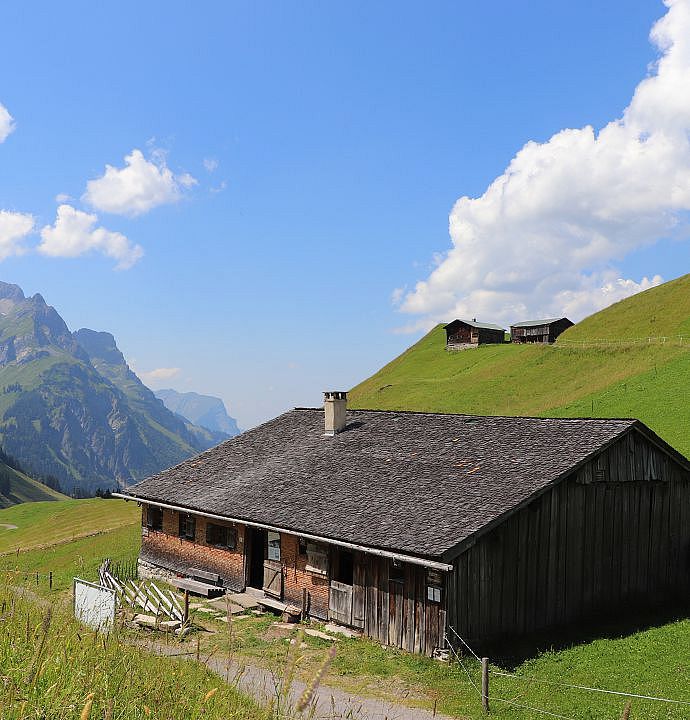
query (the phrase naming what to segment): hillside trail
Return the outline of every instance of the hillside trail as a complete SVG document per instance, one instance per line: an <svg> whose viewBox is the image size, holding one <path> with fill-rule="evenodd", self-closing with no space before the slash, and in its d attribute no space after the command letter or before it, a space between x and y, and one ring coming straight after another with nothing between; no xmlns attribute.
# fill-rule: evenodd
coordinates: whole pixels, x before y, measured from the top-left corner
<svg viewBox="0 0 690 720"><path fill-rule="evenodd" d="M318 720L452 720L452 718L420 708L416 708L378 698L362 696L322 683L314 692L314 705L315 711L313 716L307 712L305 716ZM202 655L199 660L226 681L264 705L277 698L280 678L270 670L225 657L213 655L206 657ZM181 647L155 641L141 645L152 652L171 657L180 657L193 660L196 652L181 652ZM291 683L287 705L293 708L306 689L306 683L296 680Z"/></svg>

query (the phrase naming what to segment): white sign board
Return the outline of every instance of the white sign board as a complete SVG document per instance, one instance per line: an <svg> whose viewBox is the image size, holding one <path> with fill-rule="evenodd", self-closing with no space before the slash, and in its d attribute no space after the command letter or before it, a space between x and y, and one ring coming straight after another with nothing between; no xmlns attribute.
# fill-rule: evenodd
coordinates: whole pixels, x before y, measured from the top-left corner
<svg viewBox="0 0 690 720"><path fill-rule="evenodd" d="M74 616L82 623L96 630L109 630L113 625L117 603L117 598L114 590L76 578L74 578Z"/></svg>

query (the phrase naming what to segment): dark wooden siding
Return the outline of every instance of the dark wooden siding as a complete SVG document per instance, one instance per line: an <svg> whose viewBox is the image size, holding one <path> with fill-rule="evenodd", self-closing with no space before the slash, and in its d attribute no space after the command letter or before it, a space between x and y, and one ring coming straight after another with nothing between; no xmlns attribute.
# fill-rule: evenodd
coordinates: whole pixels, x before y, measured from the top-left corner
<svg viewBox="0 0 690 720"><path fill-rule="evenodd" d="M445 617L445 597L442 596L441 603L432 602L427 599L426 569L422 567L409 564L404 565L404 582L390 581L389 576L390 560L369 555L361 555L358 559L360 570L356 577L365 584L359 588L364 601L364 633L383 644L395 646L413 652L432 655L435 649L444 647ZM359 590L355 584L355 594Z"/></svg>
<svg viewBox="0 0 690 720"><path fill-rule="evenodd" d="M447 339L446 344L447 348L459 347L463 347L467 345L488 344L499 344L505 342L505 334L503 330L499 329L483 328L475 327L461 321L455 321L446 327Z"/></svg>
<svg viewBox="0 0 690 720"><path fill-rule="evenodd" d="M514 343L553 343L559 335L574 324L566 318L562 318L553 322L537 326L525 327L521 327L511 326L510 330L511 334L511 341Z"/></svg>
<svg viewBox="0 0 690 720"><path fill-rule="evenodd" d="M449 582L448 622L464 637L480 642L546 630L628 606L668 603L690 593L690 473L636 432L631 432L571 477L558 484L486 534L456 558Z"/></svg>

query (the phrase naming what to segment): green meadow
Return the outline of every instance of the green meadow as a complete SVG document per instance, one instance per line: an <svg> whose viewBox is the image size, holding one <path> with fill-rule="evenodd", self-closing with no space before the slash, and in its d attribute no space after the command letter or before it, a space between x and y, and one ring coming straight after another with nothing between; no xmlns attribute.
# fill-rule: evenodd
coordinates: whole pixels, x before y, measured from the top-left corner
<svg viewBox="0 0 690 720"><path fill-rule="evenodd" d="M553 346L531 345L489 345L457 352L446 352L444 327L440 324L402 354L352 390L349 395L350 407L357 408L498 415L516 415L570 417L637 417L684 454L690 455L690 279L689 275L620 302L588 318L565 332Z"/></svg>
<svg viewBox="0 0 690 720"><path fill-rule="evenodd" d="M91 718L105 718L112 700L115 718L252 718L289 716L268 715L215 675L190 660L154 657L142 648L132 648L127 637L97 641L92 633L81 631L67 616L72 576L96 579L98 565L105 556L124 561L136 559L140 536L139 510L130 502L95 499L49 503L0 510L0 522L13 522L19 529L0 534L2 585L25 588L26 594L8 621L0 624L0 675L10 680L11 693L1 696L0 718L40 717L78 718L90 693L95 693ZM567 683L668 698L690 704L690 620L681 619L650 627L641 618L639 631L622 633L611 627L604 637L560 650L547 650L517 665L498 660L491 665L494 672L511 672L519 677L491 676L492 716L501 720L535 720L545 715L518 705L544 710L575 720L614 720L621 717L626 701L623 697L561 687ZM367 639L342 639L336 641L337 653L325 682L359 695L382 697L457 717L477 720L484 717L476 687L479 680L479 664L471 657L447 664L382 646ZM230 655L235 661L270 668L279 678L286 665L290 638L299 631L276 632L272 616L248 617L229 625L197 615L198 624L208 629L180 644L180 653L193 656L198 636L202 657ZM686 720L690 715L690 705L632 699L632 720ZM305 636L295 673L305 681L314 676L331 643ZM55 613L41 650L46 603L51 603ZM17 595L7 589L0 592L0 604L5 600L5 618ZM10 534L22 537L23 550L17 555ZM52 593L45 579L50 570L55 574ZM204 702L205 693L218 686L212 701ZM30 675L35 656L39 667L34 680Z"/></svg>

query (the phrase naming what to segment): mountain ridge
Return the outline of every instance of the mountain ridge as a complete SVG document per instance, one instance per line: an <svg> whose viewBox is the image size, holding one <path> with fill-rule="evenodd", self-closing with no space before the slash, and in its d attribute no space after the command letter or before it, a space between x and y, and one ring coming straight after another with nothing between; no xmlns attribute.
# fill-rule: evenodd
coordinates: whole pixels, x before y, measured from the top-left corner
<svg viewBox="0 0 690 720"><path fill-rule="evenodd" d="M38 294L28 298L18 286L0 282L0 444L7 453L18 458L29 473L38 477L55 476L67 492L92 492L96 489L128 484L183 460L215 444L217 440L206 431L192 427L165 407L128 367L111 334L85 329L72 333L57 311Z"/></svg>
<svg viewBox="0 0 690 720"><path fill-rule="evenodd" d="M222 399L213 396L200 394L195 392L180 392L170 388L155 391L155 395L172 411L185 418L194 425L202 427L214 432L222 433L228 438L239 434L240 430L235 419L229 415Z"/></svg>

